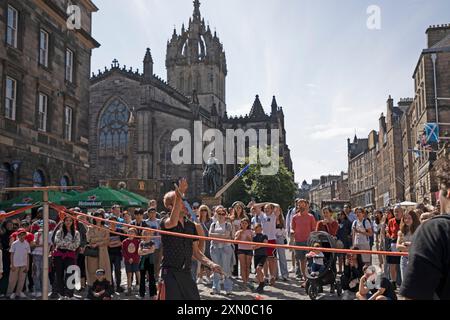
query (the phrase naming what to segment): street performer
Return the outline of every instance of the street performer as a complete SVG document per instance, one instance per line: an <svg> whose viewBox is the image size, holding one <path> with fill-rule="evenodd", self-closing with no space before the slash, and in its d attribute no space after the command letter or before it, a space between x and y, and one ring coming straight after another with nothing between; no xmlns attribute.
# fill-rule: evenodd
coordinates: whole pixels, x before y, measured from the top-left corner
<svg viewBox="0 0 450 320"><path fill-rule="evenodd" d="M213 272L222 273L220 266L214 263L205 256L199 248L199 241L196 239L183 238L174 236L162 235L161 238L163 250L163 258L161 266L161 271L162 281L159 296L159 300L200 300L200 297L197 286L193 279L191 271L192 261L192 256L203 265L208 266ZM164 197L164 204L167 209L171 211L170 216L161 221L161 230L192 235L198 235L194 223L188 219L188 212L183 203L183 198L188 188L187 180L183 178L179 182L179 186L175 186L175 191L168 192Z"/></svg>

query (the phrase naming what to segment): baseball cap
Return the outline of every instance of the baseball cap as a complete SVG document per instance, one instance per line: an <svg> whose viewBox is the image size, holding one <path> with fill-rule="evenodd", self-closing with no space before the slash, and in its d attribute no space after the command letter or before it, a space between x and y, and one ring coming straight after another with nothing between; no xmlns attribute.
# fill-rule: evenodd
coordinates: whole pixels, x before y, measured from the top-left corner
<svg viewBox="0 0 450 320"><path fill-rule="evenodd" d="M26 235L27 231L25 229L21 228L17 230L17 235L19 235L23 233L25 233Z"/></svg>
<svg viewBox="0 0 450 320"><path fill-rule="evenodd" d="M201 205L197 202L194 202L192 206L194 207L192 208L199 208L200 206Z"/></svg>

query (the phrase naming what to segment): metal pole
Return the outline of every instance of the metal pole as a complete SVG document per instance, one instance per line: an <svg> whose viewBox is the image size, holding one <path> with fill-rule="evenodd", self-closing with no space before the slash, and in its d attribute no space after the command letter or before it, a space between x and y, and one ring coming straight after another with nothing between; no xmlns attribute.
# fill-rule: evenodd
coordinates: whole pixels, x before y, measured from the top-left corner
<svg viewBox="0 0 450 320"><path fill-rule="evenodd" d="M42 300L48 300L48 283L49 261L48 257L49 251L49 212L48 195L48 191L44 189L43 194L43 251L43 261L42 292Z"/></svg>
<svg viewBox="0 0 450 320"><path fill-rule="evenodd" d="M436 67L437 55L438 54L434 53L431 56L431 57L433 64L434 82L435 103L436 115L436 124L439 125L439 119L438 102L437 83Z"/></svg>

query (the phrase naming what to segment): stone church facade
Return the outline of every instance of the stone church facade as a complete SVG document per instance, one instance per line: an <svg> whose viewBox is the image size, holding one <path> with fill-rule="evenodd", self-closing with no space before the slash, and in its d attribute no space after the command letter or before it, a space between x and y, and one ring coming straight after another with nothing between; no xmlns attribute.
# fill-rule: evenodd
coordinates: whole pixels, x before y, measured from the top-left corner
<svg viewBox="0 0 450 320"><path fill-rule="evenodd" d="M177 129L186 129L193 137L196 123L202 122L201 130L217 129L225 133L226 129L280 129L280 153L287 167L292 171L290 151L286 143L286 135L283 110L277 104L275 97L272 102L270 115L266 114L257 95L249 116L228 118L226 106L226 82L227 68L225 52L216 33L211 33L210 27L205 25L200 13L200 2L196 0L194 4L194 12L187 29L183 24L180 35L175 30L167 45L166 67L167 71L167 83L153 73L153 60L149 48L146 52L143 61L143 72L122 66L114 59L111 67L92 75L90 90L90 118L89 122L90 162L90 186L107 185L115 188L124 181L128 189L150 197L159 198L162 193L172 188L172 182L181 177L188 177L191 186L189 198L199 200L203 187L202 175L204 168L203 164L173 164L171 157L172 149L178 142L171 142L172 132ZM222 166L222 182L229 179L238 171L237 164ZM198 151L192 142L191 155Z"/></svg>

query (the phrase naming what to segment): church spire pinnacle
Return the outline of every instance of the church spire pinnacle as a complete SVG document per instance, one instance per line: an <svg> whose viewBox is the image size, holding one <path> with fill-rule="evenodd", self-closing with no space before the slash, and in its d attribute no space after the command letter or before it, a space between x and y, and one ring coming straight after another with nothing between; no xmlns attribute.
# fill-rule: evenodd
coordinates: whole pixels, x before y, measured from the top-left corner
<svg viewBox="0 0 450 320"><path fill-rule="evenodd" d="M193 14L194 20L200 20L201 16L200 11L200 5L201 5L199 0L194 0L194 12Z"/></svg>

